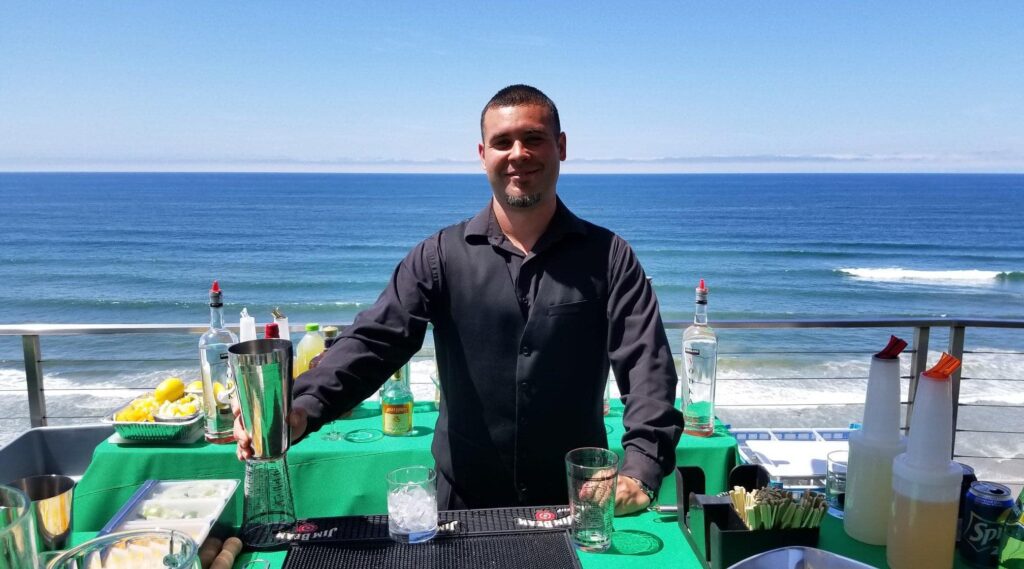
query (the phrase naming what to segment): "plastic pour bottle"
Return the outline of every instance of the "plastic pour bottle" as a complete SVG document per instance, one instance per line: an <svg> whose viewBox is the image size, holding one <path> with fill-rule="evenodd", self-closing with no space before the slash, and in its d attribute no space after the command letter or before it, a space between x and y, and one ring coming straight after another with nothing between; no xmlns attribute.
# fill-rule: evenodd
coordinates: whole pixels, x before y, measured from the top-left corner
<svg viewBox="0 0 1024 569"><path fill-rule="evenodd" d="M323 336L320 332L318 323L308 323L306 326L306 333L301 340L296 348L295 361L293 376L295 378L309 369L309 365L311 360L325 350L325 340Z"/></svg>
<svg viewBox="0 0 1024 569"><path fill-rule="evenodd" d="M899 354L908 344L902 339L892 336L887 348L873 357L870 366L862 428L850 433L848 465L844 511L844 529L849 536L859 541L874 545L885 545L892 500L892 472L893 458L906 451L906 441L899 431L900 405L900 363Z"/></svg>
<svg viewBox="0 0 1024 569"><path fill-rule="evenodd" d="M908 438L907 452L896 456L893 465L893 501L887 539L887 560L891 569L948 569L953 567L957 517L963 471L961 465L951 460L952 448L952 394L950 376L959 366L960 361L944 352L938 364L920 375Z"/></svg>

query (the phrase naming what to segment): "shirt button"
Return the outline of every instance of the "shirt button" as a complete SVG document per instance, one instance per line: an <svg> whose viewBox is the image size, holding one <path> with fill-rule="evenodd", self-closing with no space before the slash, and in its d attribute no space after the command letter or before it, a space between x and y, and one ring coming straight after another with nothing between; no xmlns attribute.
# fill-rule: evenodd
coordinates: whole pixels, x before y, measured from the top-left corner
<svg viewBox="0 0 1024 569"><path fill-rule="evenodd" d="M530 347L527 345L522 345L520 349L520 354L524 356L530 356L532 351Z"/></svg>

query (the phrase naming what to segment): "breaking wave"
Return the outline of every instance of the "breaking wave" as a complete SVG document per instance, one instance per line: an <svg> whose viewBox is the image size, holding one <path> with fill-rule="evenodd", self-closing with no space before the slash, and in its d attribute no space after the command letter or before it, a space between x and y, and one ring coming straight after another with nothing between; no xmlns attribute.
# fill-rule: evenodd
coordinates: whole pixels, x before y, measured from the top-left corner
<svg viewBox="0 0 1024 569"><path fill-rule="evenodd" d="M1003 281L1019 281L1024 280L1024 271L996 271L972 269L964 270L920 270L891 267L889 268L840 268L835 271L857 279L873 281L892 282L910 281L925 282L940 284L988 284Z"/></svg>

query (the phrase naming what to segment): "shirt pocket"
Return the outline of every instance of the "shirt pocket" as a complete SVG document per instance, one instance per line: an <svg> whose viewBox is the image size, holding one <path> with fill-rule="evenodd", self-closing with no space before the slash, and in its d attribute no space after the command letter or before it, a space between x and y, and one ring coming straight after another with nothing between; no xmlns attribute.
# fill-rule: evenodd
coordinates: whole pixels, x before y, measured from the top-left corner
<svg viewBox="0 0 1024 569"><path fill-rule="evenodd" d="M598 304L591 300L582 300L548 306L547 311L547 315L551 317L558 316L580 314L592 311Z"/></svg>

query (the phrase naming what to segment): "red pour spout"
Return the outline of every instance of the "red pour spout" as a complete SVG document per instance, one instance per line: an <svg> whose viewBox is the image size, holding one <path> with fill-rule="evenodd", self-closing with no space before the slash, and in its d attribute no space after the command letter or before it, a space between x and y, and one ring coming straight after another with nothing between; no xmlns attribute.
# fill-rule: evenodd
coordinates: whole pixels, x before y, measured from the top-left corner
<svg viewBox="0 0 1024 569"><path fill-rule="evenodd" d="M700 279L699 281L698 290L706 290L705 281L704 279Z"/></svg>
<svg viewBox="0 0 1024 569"><path fill-rule="evenodd" d="M898 357L903 350L907 347L908 343L904 340L894 335L891 335L888 345L881 351L875 354L875 357L882 359L894 359Z"/></svg>
<svg viewBox="0 0 1024 569"><path fill-rule="evenodd" d="M212 285L211 290L210 292L214 293L218 293L222 291L221 290L219 286L219 281L215 280Z"/></svg>

